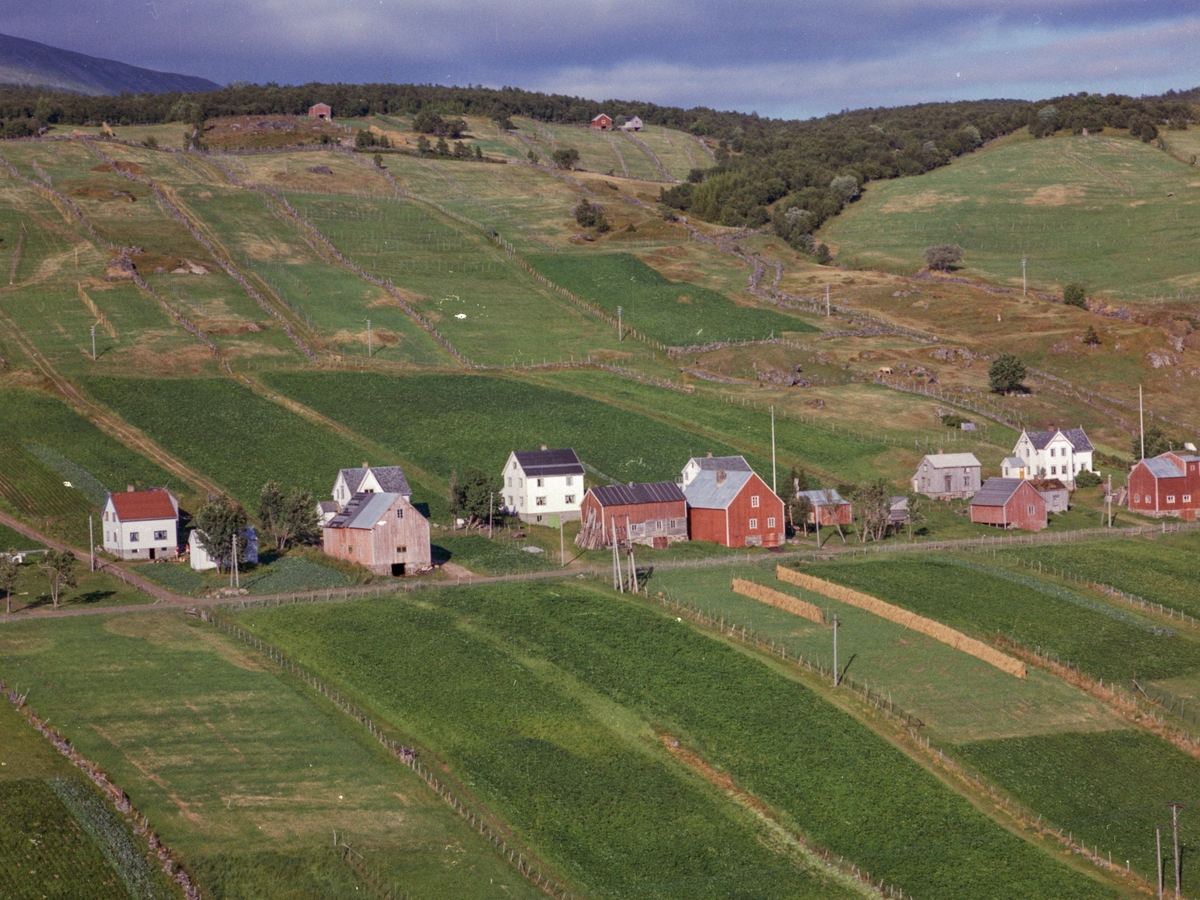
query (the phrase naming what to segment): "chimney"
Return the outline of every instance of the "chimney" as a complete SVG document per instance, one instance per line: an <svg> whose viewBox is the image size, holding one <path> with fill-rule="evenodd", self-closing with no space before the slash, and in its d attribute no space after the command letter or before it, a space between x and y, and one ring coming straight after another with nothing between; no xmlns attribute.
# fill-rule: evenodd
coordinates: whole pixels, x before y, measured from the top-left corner
<svg viewBox="0 0 1200 900"><path fill-rule="evenodd" d="M127 484L127 492L135 492L135 486L132 484Z"/></svg>
<svg viewBox="0 0 1200 900"><path fill-rule="evenodd" d="M943 448L939 447L937 451L938 455L940 455L944 453L944 452Z"/></svg>
<svg viewBox="0 0 1200 900"><path fill-rule="evenodd" d="M716 483L718 486L723 484L727 480L727 475L726 471L722 469L717 471L716 478Z"/></svg>
<svg viewBox="0 0 1200 900"><path fill-rule="evenodd" d="M710 450L706 455L706 458L713 458L713 454Z"/></svg>
<svg viewBox="0 0 1200 900"><path fill-rule="evenodd" d="M547 445L543 443L541 446L541 450L543 451L547 451L548 450L548 446Z"/></svg>
<svg viewBox="0 0 1200 900"><path fill-rule="evenodd" d="M369 469L369 465L367 461L363 461L362 466L363 470Z"/></svg>

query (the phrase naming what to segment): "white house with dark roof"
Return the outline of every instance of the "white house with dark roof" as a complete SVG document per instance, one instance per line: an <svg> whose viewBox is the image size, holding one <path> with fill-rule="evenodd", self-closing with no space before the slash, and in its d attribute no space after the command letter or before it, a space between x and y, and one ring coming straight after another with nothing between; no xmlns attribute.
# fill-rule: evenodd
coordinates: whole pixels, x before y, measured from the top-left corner
<svg viewBox="0 0 1200 900"><path fill-rule="evenodd" d="M1034 477L1028 474L1030 470L1029 464L1024 460L1019 457L1008 457L1003 460L1001 466L1001 477L1008 479L1011 478L1026 479Z"/></svg>
<svg viewBox="0 0 1200 900"><path fill-rule="evenodd" d="M401 495L411 503L412 491L401 466L371 467L365 461L361 468L340 469L333 487L332 496L341 509L356 493L395 493ZM319 509L319 514L324 514L327 510Z"/></svg>
<svg viewBox="0 0 1200 900"><path fill-rule="evenodd" d="M1082 471L1093 471L1093 446L1081 427L1073 429L1057 429L1042 431L1023 431L1014 448L1013 456L1024 461L1028 468L1023 477L1027 480L1038 478L1058 478L1070 489L1074 489L1076 475Z"/></svg>
<svg viewBox="0 0 1200 900"><path fill-rule="evenodd" d="M584 488L584 467L573 449L549 449L544 445L538 451L513 451L505 464L502 474L502 510L518 517L524 522L555 527L562 521L579 520Z"/></svg>

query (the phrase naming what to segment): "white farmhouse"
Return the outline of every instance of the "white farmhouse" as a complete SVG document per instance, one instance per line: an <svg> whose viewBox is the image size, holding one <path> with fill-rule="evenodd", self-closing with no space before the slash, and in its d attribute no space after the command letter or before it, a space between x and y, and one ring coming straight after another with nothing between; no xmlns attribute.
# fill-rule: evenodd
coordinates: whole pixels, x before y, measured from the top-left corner
<svg viewBox="0 0 1200 900"><path fill-rule="evenodd" d="M402 495L406 501L411 502L412 492L401 466L371 467L365 461L359 469L349 468L340 470L333 487L332 496L341 509L357 493L394 493Z"/></svg>
<svg viewBox="0 0 1200 900"><path fill-rule="evenodd" d="M584 469L574 450L570 449L549 450L544 444L540 451L515 451L511 453L502 473L503 484L502 507L507 513L517 515L523 522L555 526L561 521L579 520L584 488Z"/></svg>
<svg viewBox="0 0 1200 900"><path fill-rule="evenodd" d="M1023 431L1014 448L1013 456L1023 461L1027 467L1023 477L1027 480L1042 478L1056 478L1073 490L1075 486L1075 476L1082 471L1093 471L1093 446L1081 427L1074 429L1055 429L1043 431Z"/></svg>
<svg viewBox="0 0 1200 900"><path fill-rule="evenodd" d="M135 491L131 485L125 493L109 493L102 516L103 548L121 559L150 560L177 556L178 500L165 489Z"/></svg>

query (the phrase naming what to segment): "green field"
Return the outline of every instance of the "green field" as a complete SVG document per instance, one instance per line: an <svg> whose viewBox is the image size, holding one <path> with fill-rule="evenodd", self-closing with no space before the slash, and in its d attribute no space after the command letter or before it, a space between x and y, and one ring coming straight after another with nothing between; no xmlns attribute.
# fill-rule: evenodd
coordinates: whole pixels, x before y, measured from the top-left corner
<svg viewBox="0 0 1200 900"><path fill-rule="evenodd" d="M1102 897L1113 893L1005 831L880 737L776 669L649 608L591 589L560 583L424 593L419 606L407 599L296 607L238 615L255 632L332 677L403 732L437 749L462 780L499 809L581 887L602 897L635 891L660 896L731 896L740 882L756 896L772 896L791 881L787 896L807 895L819 886L769 857L745 824L732 831L701 789L664 760L662 742L671 734L780 813L783 823L888 882L923 897Z"/></svg>
<svg viewBox="0 0 1200 900"><path fill-rule="evenodd" d="M1195 171L1153 147L1127 136L1065 136L1036 140L1022 136L1006 139L922 176L871 183L860 200L824 226L819 237L836 248L840 263L910 273L923 264L922 252L932 244L954 243L964 248L963 275L1020 288L1022 256L1026 257L1030 288L1055 291L1068 281L1082 281L1090 291L1116 300L1195 299L1195 263L1188 251L1200 224Z"/></svg>
<svg viewBox="0 0 1200 900"><path fill-rule="evenodd" d="M586 300L593 302L615 317L621 305L624 324L668 345L689 346L728 340L754 340L794 333L810 333L818 330L801 319L771 310L738 305L721 293L692 284L670 281L630 253L560 253L531 255L530 262L551 280Z"/></svg>
<svg viewBox="0 0 1200 900"><path fill-rule="evenodd" d="M476 574L487 575L500 575L547 570L558 566L559 561L546 552L532 553L504 540L502 536L492 540L477 534L449 535L435 534L432 550L434 561L447 561L464 567Z"/></svg>
<svg viewBox="0 0 1200 900"><path fill-rule="evenodd" d="M365 887L351 874L331 864L332 831L346 837L387 880L412 896L456 900L463 897L532 899L540 895L409 769L394 760L352 719L239 643L229 641L211 627L177 613L153 613L16 623L0 628L0 678L30 690L29 703L108 774L196 876L204 895L234 900L281 900L317 896L339 900L364 896ZM12 766L5 741L0 741L0 759ZM314 882L329 893L312 894Z"/></svg>
<svg viewBox="0 0 1200 900"><path fill-rule="evenodd" d="M300 557L286 556L270 560L264 559L262 564L243 569L239 574L239 585L253 594L258 595L315 591L344 587L352 582L345 573ZM203 574L193 571L186 562L180 563L162 563L139 566L136 571L144 577L180 594L197 596L207 591L229 586L229 575L212 572Z"/></svg>
<svg viewBox="0 0 1200 900"><path fill-rule="evenodd" d="M1121 730L1086 734L1071 733L964 744L956 749L964 759L1027 806L1042 813L1050 824L1103 855L1111 851L1114 864L1121 866L1129 859L1134 869L1153 884L1156 877L1154 828L1163 828L1163 867L1168 887L1173 885L1170 810L1163 805L1169 802L1195 803L1200 797L1200 763L1156 737L1141 731ZM1195 893L1200 875L1188 860L1200 834L1196 819L1184 813L1179 816L1181 844L1184 850L1182 890Z"/></svg>

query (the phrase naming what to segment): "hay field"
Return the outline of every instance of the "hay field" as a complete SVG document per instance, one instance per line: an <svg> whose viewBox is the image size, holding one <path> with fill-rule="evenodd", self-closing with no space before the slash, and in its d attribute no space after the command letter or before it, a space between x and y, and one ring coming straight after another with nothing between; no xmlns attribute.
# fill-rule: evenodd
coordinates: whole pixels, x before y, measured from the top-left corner
<svg viewBox="0 0 1200 900"><path fill-rule="evenodd" d="M931 244L954 243L964 247L963 275L1020 288L1021 257L1026 255L1030 287L1055 292L1067 281L1080 280L1094 293L1119 302L1195 298L1200 276L1189 248L1200 223L1200 182L1194 170L1153 147L1133 138L1106 136L1065 136L1038 140L1022 137L1008 138L923 176L870 184L861 200L823 227L820 237L838 250L839 262L910 273L923 264L922 251Z"/></svg>

